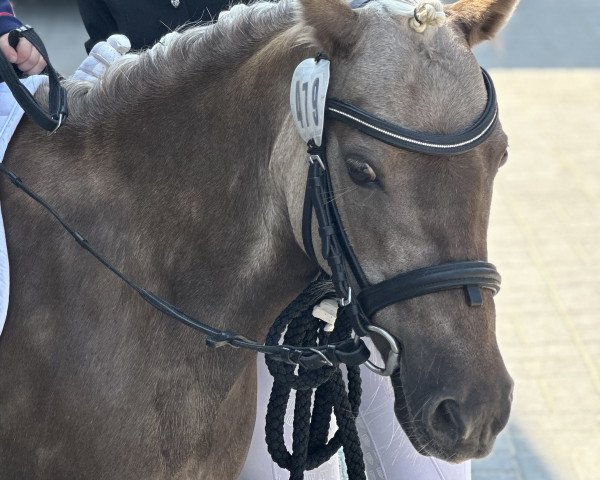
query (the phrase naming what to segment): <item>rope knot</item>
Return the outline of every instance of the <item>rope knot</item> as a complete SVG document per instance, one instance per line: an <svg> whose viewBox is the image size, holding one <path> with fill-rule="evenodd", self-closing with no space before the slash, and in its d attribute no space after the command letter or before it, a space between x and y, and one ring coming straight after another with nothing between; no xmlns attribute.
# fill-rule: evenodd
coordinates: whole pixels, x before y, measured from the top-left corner
<svg viewBox="0 0 600 480"><path fill-rule="evenodd" d="M427 28L429 26L433 26L440 27L444 25L446 21L446 17L443 6L440 0L421 0L414 10L414 16L409 22L410 26L419 33L423 33Z"/></svg>

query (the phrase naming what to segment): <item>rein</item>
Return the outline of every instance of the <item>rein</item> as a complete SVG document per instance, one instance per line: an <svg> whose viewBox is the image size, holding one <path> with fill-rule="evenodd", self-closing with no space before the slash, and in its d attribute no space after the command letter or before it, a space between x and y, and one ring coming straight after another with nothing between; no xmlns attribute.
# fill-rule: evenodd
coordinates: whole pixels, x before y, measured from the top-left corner
<svg viewBox="0 0 600 480"><path fill-rule="evenodd" d="M271 356L273 360L299 366L312 370L341 363L352 365L361 365L371 355L364 342L351 339L323 346L311 347L300 347L288 345L265 345L230 331L219 330L183 312L166 300L142 287L118 269L96 249L91 244L84 236L73 227L51 206L39 195L28 187L15 173L6 168L4 164L0 163L0 172L9 179L11 183L39 204L54 217L71 237L85 250L138 294L149 304L157 310L174 319L208 336L206 341L207 346L215 348L226 346L251 350Z"/></svg>
<svg viewBox="0 0 600 480"><path fill-rule="evenodd" d="M42 128L46 130L51 134L58 130L68 116L67 94L60 82L61 77L52 66L44 43L31 26L23 26L10 32L8 39L10 47L16 48L21 38L28 40L38 51L47 64L45 71L49 80L49 112L42 108L29 91L19 80L23 74L6 59L4 55L0 54L0 82L5 82L13 95L26 114Z"/></svg>

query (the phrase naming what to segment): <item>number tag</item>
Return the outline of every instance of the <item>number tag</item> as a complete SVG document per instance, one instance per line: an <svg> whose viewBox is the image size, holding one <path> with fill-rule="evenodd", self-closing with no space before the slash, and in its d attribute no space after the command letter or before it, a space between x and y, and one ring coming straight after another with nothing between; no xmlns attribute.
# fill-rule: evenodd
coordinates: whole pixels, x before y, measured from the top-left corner
<svg viewBox="0 0 600 480"><path fill-rule="evenodd" d="M330 64L328 60L322 59L317 62L313 59L306 59L297 66L292 79L290 94L290 102L293 118L300 135L307 144L311 139L319 147L322 142L326 98L330 75Z"/></svg>

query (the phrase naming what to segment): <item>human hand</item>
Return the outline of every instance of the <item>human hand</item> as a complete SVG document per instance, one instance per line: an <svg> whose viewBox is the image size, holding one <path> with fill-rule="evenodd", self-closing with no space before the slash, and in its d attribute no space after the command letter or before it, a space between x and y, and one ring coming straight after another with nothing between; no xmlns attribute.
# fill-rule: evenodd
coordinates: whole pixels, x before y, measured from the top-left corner
<svg viewBox="0 0 600 480"><path fill-rule="evenodd" d="M33 75L41 73L46 66L46 62L36 48L25 38L21 38L15 50L12 46L10 46L8 39L9 33L0 36L0 49L9 62L15 64L25 75Z"/></svg>

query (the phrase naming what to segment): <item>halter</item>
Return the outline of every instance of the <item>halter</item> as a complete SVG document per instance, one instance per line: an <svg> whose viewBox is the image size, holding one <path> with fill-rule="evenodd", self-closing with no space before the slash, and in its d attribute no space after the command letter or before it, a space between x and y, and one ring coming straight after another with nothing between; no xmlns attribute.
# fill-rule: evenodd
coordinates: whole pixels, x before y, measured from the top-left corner
<svg viewBox="0 0 600 480"><path fill-rule="evenodd" d="M481 261L467 261L451 262L410 271L376 284L370 284L359 262L346 233L336 203L328 167L325 143L318 147L314 141L308 141L309 168L304 203L302 231L304 250L318 264L312 240L312 218L314 213L318 223L321 242L321 254L329 266L339 305L344 309L350 320L355 333L360 337L375 333L380 335L389 343L390 351L384 367L378 367L368 360L366 364L372 371L388 377L397 366L400 353L398 341L386 329L373 325L372 318L377 312L390 305L421 296L447 290L464 289L466 303L471 307L482 306L483 300L480 289L489 289L494 295L499 291L501 278L494 265ZM467 152L482 144L493 131L498 119L498 111L494 86L487 72L481 69L487 92L486 108L471 128L459 133L448 135L438 135L411 131L372 115L346 102L334 99L328 99L325 109L327 118L343 122L367 135L398 148L428 155L455 155ZM357 295L353 293L348 273L348 266L360 291Z"/></svg>

